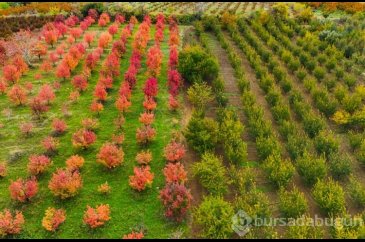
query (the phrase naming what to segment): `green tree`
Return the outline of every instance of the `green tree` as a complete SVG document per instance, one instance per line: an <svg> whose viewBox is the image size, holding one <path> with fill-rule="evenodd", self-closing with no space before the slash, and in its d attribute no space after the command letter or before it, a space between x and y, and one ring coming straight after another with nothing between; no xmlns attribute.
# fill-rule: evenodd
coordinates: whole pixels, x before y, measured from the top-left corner
<svg viewBox="0 0 365 242"><path fill-rule="evenodd" d="M205 81L209 83L218 77L219 66L217 60L206 52L202 47L198 46L186 46L179 54L178 69L182 76L187 82L192 84L196 82L200 82Z"/></svg>

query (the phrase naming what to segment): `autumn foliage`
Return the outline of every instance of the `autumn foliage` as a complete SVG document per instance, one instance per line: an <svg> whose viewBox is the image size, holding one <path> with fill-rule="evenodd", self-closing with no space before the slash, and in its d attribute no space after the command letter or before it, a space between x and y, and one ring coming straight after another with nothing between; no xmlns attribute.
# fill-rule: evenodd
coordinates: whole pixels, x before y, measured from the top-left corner
<svg viewBox="0 0 365 242"><path fill-rule="evenodd" d="M9 209L6 209L1 212L0 213L0 237L4 237L8 235L12 235L19 234L25 221L22 212L16 211L14 215L13 216Z"/></svg>
<svg viewBox="0 0 365 242"><path fill-rule="evenodd" d="M105 224L105 222L109 221L110 219L110 209L108 204L102 204L94 208L87 206L87 210L85 211L83 219L84 223L88 225L89 227L93 229L101 226Z"/></svg>
<svg viewBox="0 0 365 242"><path fill-rule="evenodd" d="M45 215L42 220L42 226L48 231L52 232L56 231L61 224L66 220L66 213L64 209L57 209L50 207L45 211Z"/></svg>
<svg viewBox="0 0 365 242"><path fill-rule="evenodd" d="M124 153L122 149L117 147L116 145L109 143L105 143L100 149L98 154L97 155L97 162L102 164L109 169L114 168L122 164L124 157Z"/></svg>
<svg viewBox="0 0 365 242"><path fill-rule="evenodd" d="M78 155L74 155L70 157L66 160L66 166L68 170L72 171L79 170L84 164L84 158Z"/></svg>
<svg viewBox="0 0 365 242"><path fill-rule="evenodd" d="M154 174L150 172L150 168L149 166L145 166L143 167L134 167L134 175L129 177L129 183L132 188L138 191L141 191L146 189L146 187L150 187L152 184L154 176Z"/></svg>
<svg viewBox="0 0 365 242"><path fill-rule="evenodd" d="M67 125L65 121L60 119L55 118L52 122L52 126L53 132L57 134L61 134L65 132L67 128Z"/></svg>
<svg viewBox="0 0 365 242"><path fill-rule="evenodd" d="M13 181L12 181L9 187L10 194L12 199L16 201L23 202L29 201L29 200L37 194L38 190L38 184L36 180L34 179L24 180L21 178L17 179L19 180Z"/></svg>
<svg viewBox="0 0 365 242"><path fill-rule="evenodd" d="M74 133L72 137L72 142L73 146L77 148L81 147L81 148L85 149L95 142L96 140L96 136L94 132L89 130L84 129L80 129L80 130Z"/></svg>
<svg viewBox="0 0 365 242"><path fill-rule="evenodd" d="M167 161L172 162L176 162L181 160L184 156L186 151L184 145L175 141L171 141L164 149L164 156Z"/></svg>
<svg viewBox="0 0 365 242"><path fill-rule="evenodd" d="M75 196L81 188L82 186L82 181L81 176L78 171L71 171L67 169L57 169L57 171L53 174L51 179L49 182L48 187L54 195L61 198L62 199L64 199Z"/></svg>
<svg viewBox="0 0 365 242"><path fill-rule="evenodd" d="M164 207L165 211L165 216L177 222L181 222L182 221L191 205L192 197L190 192L184 185L176 183L168 183L160 192L159 197Z"/></svg>
<svg viewBox="0 0 365 242"><path fill-rule="evenodd" d="M179 162L177 163L168 163L163 170L164 175L165 177L166 183L175 183L184 184L187 180L187 174L185 170L183 165Z"/></svg>
<svg viewBox="0 0 365 242"><path fill-rule="evenodd" d="M137 153L136 158L135 158L138 164L143 165L148 165L152 160L152 153L148 150L144 151L140 151L142 152Z"/></svg>
<svg viewBox="0 0 365 242"><path fill-rule="evenodd" d="M28 170L28 172L32 175L38 175L43 173L48 169L51 164L52 163L50 158L45 155L31 155L29 158L29 162L27 166Z"/></svg>

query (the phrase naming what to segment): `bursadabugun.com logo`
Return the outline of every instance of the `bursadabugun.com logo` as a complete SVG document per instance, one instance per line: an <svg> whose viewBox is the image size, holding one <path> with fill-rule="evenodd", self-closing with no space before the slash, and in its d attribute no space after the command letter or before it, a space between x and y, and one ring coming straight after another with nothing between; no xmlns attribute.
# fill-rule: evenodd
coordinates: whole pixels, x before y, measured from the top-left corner
<svg viewBox="0 0 365 242"><path fill-rule="evenodd" d="M248 215L245 211L239 210L232 218L232 230L242 237L248 233L253 227L258 227L267 226L274 227L297 226L313 226L320 227L325 226L329 227L346 226L344 227L363 226L365 221L360 217L348 217L324 218L317 215L313 217L308 217L304 216L297 218L264 218L252 217Z"/></svg>

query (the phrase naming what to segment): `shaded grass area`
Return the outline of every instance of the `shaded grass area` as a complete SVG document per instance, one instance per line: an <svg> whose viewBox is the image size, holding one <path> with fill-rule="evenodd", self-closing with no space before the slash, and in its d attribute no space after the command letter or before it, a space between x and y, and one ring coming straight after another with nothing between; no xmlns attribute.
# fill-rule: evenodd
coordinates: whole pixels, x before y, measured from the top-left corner
<svg viewBox="0 0 365 242"><path fill-rule="evenodd" d="M138 119L143 110L144 95L142 89L147 78L145 57L142 61L142 67L138 75L137 85L132 95L132 105L129 112L124 116L126 120L124 127L125 140L122 146L125 154L123 165L113 170L109 171L96 162L96 154L103 143L110 140L112 135L116 130L113 120L118 116L118 112L114 105L123 76L129 65L129 59L132 51L130 38L127 47L127 51L120 63L120 76L114 80L113 89L108 92L108 98L99 117L100 127L96 132L98 141L86 150L77 150L72 147L71 140L72 134L81 127L80 123L83 118L92 116L89 106L93 98L93 91L99 77L100 64L96 69L89 80L88 90L82 93L78 102L70 106L71 116L66 119L68 127L67 133L60 137L60 146L58 154L52 157L53 163L51 169L39 178L39 193L29 204L18 204L10 200L8 188L10 181L22 177L27 177L28 154L33 152L40 153L38 142L51 132L50 121L56 116L61 117L60 110L72 89L70 81L62 82L62 88L57 94L57 100L52 106L52 110L47 113L47 119L38 124L36 134L28 139L11 137L15 147L21 149L28 149L27 155L25 155L19 160L9 165L8 177L0 180L0 209L8 208L17 209L23 211L26 221L23 232L18 237L25 238L119 238L128 233L134 228L143 227L146 232L146 238L169 238L173 232L182 230L188 233L186 224L178 225L171 223L164 219L162 206L158 198L159 189L164 185L164 178L162 172L165 162L163 156L163 147L169 142L172 130L180 128L178 122L173 121L179 119L180 113L172 113L168 110L167 71L167 64L169 51L167 42L168 38L168 31L166 27L165 34L165 41L160 45L164 55L161 74L158 79L159 87L159 93L157 97L157 107L153 126L157 132L156 138L148 147L154 156L150 167L155 176L152 187L141 193L135 192L130 188L128 182L129 176L133 174L133 167L137 165L135 158L136 153L141 149L135 139L136 129L140 126ZM85 164L81 171L84 186L76 197L63 201L54 197L48 188L48 183L53 172L59 167L64 167L66 158L74 154L79 154L85 158ZM111 209L111 220L102 227L92 230L83 225L82 220L86 205L95 206L102 203L109 204ZM41 223L45 210L51 206L65 209L67 214L65 222L56 233L52 234L43 229ZM111 194L105 196L97 193L97 187L106 181L110 184L112 190ZM14 114L31 112L28 107L14 108ZM154 28L152 26L149 47L153 45ZM45 75L44 82L52 82L54 77ZM32 70L27 74L31 78L37 70ZM3 151L0 158L5 159L7 154ZM104 53L100 65L107 55ZM75 73L82 69L78 66ZM139 27L135 26L134 33ZM5 101L2 96L0 102ZM119 33L114 39L119 38ZM14 115L14 120L18 120Z"/></svg>

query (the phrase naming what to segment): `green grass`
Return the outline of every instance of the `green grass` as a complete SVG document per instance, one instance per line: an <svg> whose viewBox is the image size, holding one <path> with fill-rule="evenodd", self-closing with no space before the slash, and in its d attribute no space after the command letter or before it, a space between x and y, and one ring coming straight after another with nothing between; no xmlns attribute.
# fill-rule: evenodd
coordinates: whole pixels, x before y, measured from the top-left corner
<svg viewBox="0 0 365 242"><path fill-rule="evenodd" d="M7 159L9 151L16 149L25 150L25 156L8 165L8 176L0 181L0 209L8 208L22 210L26 221L22 232L17 238L119 238L128 233L134 228L141 226L146 229L146 238L169 238L173 232L183 230L187 235L189 232L186 224L177 225L166 220L163 215L163 209L158 197L159 190L164 184L164 178L162 172L165 162L162 155L164 146L169 142L172 130L181 128L178 123L173 121L180 118L181 113L172 113L168 110L167 71L167 65L169 50L168 43L168 30L166 26L164 42L160 45L164 55L161 74L158 79L159 91L157 98L157 107L153 126L157 132L156 138L148 147L153 154L151 169L155 176L152 187L140 193L133 191L128 184L129 176L133 174L133 167L137 165L135 158L136 153L141 149L135 139L136 130L140 125L138 121L139 116L143 111L143 102L144 96L142 88L146 79L146 71L145 56L142 61L142 67L138 75L138 81L132 95L132 105L129 112L125 115L126 121L124 125L125 140L122 146L125 155L123 165L113 170L109 171L96 162L96 154L103 143L109 140L116 130L113 120L118 116L118 112L114 105L123 76L129 65L129 58L131 54L131 38L128 42L127 51L120 63L120 76L114 80L113 88L108 94L108 98L99 117L100 126L96 133L98 141L85 151L72 148L71 139L72 134L81 127L81 119L93 116L89 110L89 106L93 98L93 92L99 76L100 65L108 54L104 53L101 61L89 80L89 85L86 91L82 93L78 101L68 108L73 114L65 120L69 128L66 134L60 136L60 145L58 154L52 157L53 165L46 173L39 177L39 193L30 203L22 204L11 201L8 189L11 180L28 176L26 167L28 162L28 155L32 153L41 153L39 142L51 132L51 120L55 117L61 117L60 111L63 103L67 100L72 87L69 80L63 83L61 88L56 94L57 98L47 116L42 121L37 123L35 134L29 138L21 137L18 126L22 121L31 119L29 107L18 107L10 106L13 110L13 119L7 120L1 115L0 122L4 123L3 135L0 144L3 148L0 156L3 160ZM78 195L71 199L63 200L54 197L48 188L48 183L53 172L59 167L64 167L66 158L74 154L79 154L85 158L85 164L81 171L83 182L83 187ZM111 209L111 220L102 227L92 230L83 225L82 218L87 205L95 206L102 203L109 204ZM43 229L41 223L45 211L49 206L66 209L67 219L54 234L48 232ZM111 194L105 196L97 193L97 187L107 181L112 189ZM2 96L0 100L0 109L10 105L6 96ZM29 71L22 81L31 80L38 69ZM51 82L56 79L52 73L43 77L42 82ZM149 47L153 44L154 30L152 26ZM72 74L76 75L81 69L81 63ZM114 40L120 38L118 33Z"/></svg>

